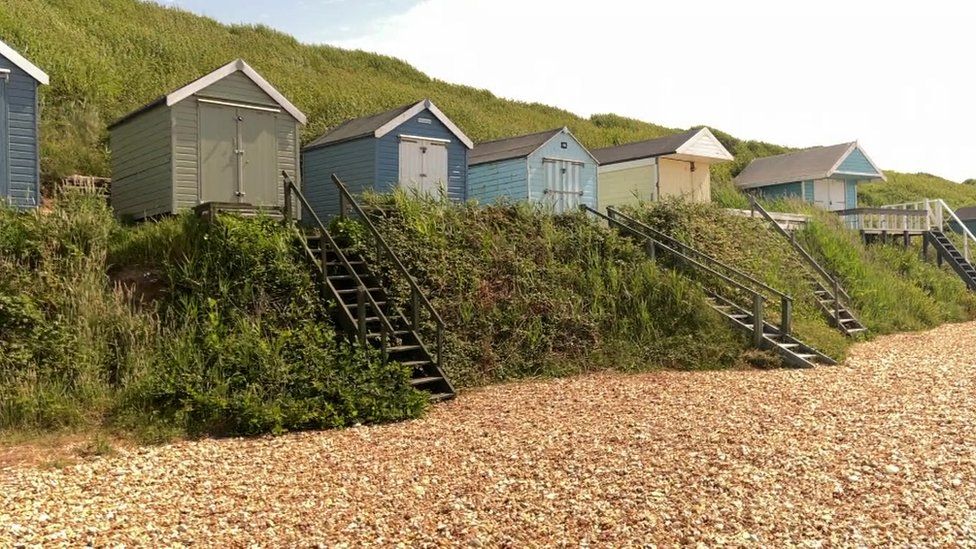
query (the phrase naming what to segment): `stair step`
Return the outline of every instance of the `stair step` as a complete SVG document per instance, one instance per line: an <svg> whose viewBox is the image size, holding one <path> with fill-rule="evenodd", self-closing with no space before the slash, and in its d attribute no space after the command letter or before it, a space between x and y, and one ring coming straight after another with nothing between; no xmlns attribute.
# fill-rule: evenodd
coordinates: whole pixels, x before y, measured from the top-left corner
<svg viewBox="0 0 976 549"><path fill-rule="evenodd" d="M398 337L411 334L412 332L409 330L396 330L387 334L389 336ZM367 334L367 338L378 339L382 337L382 334L379 332L371 332Z"/></svg>
<svg viewBox="0 0 976 549"><path fill-rule="evenodd" d="M355 294L358 290L358 288L351 288L349 289L343 289L337 290L337 293L341 295L351 294ZM377 287L367 287L365 291L372 293L372 292L381 290L383 288Z"/></svg>
<svg viewBox="0 0 976 549"><path fill-rule="evenodd" d="M387 352L390 353L406 352L410 351L421 350L424 348L419 345L400 345L387 348Z"/></svg>
<svg viewBox="0 0 976 549"><path fill-rule="evenodd" d="M858 328L852 328L847 330L848 334L865 332L868 330L866 328L860 327Z"/></svg>
<svg viewBox="0 0 976 549"><path fill-rule="evenodd" d="M808 361L813 358L817 357L818 356L814 354L798 353L793 353L798 357Z"/></svg>
<svg viewBox="0 0 976 549"><path fill-rule="evenodd" d="M433 363L429 360L414 360L412 361L403 361L399 363L404 366L411 367L415 367L428 365Z"/></svg>
<svg viewBox="0 0 976 549"><path fill-rule="evenodd" d="M410 380L410 384L415 387L428 384L439 381L442 381L444 378L437 376L435 377L428 377L414 378Z"/></svg>
<svg viewBox="0 0 976 549"><path fill-rule="evenodd" d="M435 402L453 399L456 395L452 393L433 393L429 396L431 401Z"/></svg>
<svg viewBox="0 0 976 549"><path fill-rule="evenodd" d="M778 346L785 349L790 349L795 348L800 346L799 344L795 343L777 343Z"/></svg>

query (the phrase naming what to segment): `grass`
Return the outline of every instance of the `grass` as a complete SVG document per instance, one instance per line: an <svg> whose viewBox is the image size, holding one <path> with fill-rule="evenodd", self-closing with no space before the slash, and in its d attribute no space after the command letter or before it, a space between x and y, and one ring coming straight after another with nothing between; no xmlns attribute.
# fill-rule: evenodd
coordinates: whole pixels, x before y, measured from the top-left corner
<svg viewBox="0 0 976 549"><path fill-rule="evenodd" d="M917 248L906 250L896 245L863 245L856 234L843 227L835 215L792 200L765 204L769 210L805 213L813 218L797 235L798 240L828 271L836 275L851 296L858 316L874 335L930 328L946 322L969 320L976 317L976 299L952 271L923 261ZM642 220L758 278L767 284L794 297L794 327L800 338L834 357L842 357L851 343L825 321L804 277L805 268L784 238L768 230L759 220L728 215L719 204L688 204L677 202L661 202L632 211ZM767 304L767 315L778 319L778 301L771 299Z"/></svg>
<svg viewBox="0 0 976 549"><path fill-rule="evenodd" d="M0 211L0 430L47 431L121 428L152 440L181 435L235 435L342 426L415 417L424 410L426 398L409 387L407 371L395 364L384 365L375 355L351 347L334 334L326 303L321 301L308 269L294 251L292 235L272 220L224 218L212 226L187 215L133 228L119 226L103 202L91 196L64 196L49 213ZM133 270L152 275L147 278L120 276ZM156 287L151 294L138 287L147 279Z"/></svg>

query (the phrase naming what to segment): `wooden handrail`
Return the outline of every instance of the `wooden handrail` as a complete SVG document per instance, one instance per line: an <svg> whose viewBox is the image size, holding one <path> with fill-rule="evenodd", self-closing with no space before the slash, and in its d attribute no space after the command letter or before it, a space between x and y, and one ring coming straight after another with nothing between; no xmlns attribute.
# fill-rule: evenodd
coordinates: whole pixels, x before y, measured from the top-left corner
<svg viewBox="0 0 976 549"><path fill-rule="evenodd" d="M685 254L690 253L702 258L708 262L718 266L742 280L746 280L750 283L779 297L784 298L793 299L789 295L768 285L752 276L733 267L712 256L694 248L648 225L637 219L630 216L611 206L607 208L608 213L610 217L619 216L629 223L637 225L645 232L653 234L657 236L658 240L666 240L673 243L675 247L681 248Z"/></svg>
<svg viewBox="0 0 976 549"><path fill-rule="evenodd" d="M846 301L850 303L850 297L837 280L826 271L813 257L804 247L797 242L794 236L790 234L779 225L758 201L753 195L747 195L750 201L753 210L759 212L761 216L773 226L775 230L783 236L799 254L803 259L826 283L827 291L835 290L835 295L832 296L836 304L838 300L838 294L843 295Z"/></svg>
<svg viewBox="0 0 976 549"><path fill-rule="evenodd" d="M284 209L285 221L290 223L292 219L292 207L291 194L293 193L298 199L302 208L310 213L315 226L344 266L353 277L357 290L357 306L358 318L351 318L347 310L347 316L352 323L357 326L361 343L365 344L366 335L365 320L365 302L368 301L382 323L381 345L385 353L387 336L393 333L394 329L388 318L367 289L367 287L348 259L312 208L307 199L294 183L286 172L282 170L285 194L285 205ZM318 259L323 277L328 281L325 246L320 245L321 255ZM315 259L314 254L303 240L303 246L309 256ZM345 306L339 308L346 310Z"/></svg>
<svg viewBox="0 0 976 549"><path fill-rule="evenodd" d="M344 217L345 213L342 203L347 202L356 212L379 245L393 263L400 275L407 280L414 297L418 299L441 329L445 323L409 271L392 249L355 199L337 175L333 173L332 178L340 193L340 217Z"/></svg>
<svg viewBox="0 0 976 549"><path fill-rule="evenodd" d="M753 322L753 345L759 348L763 335L763 305L767 300L763 294L751 288L666 244L644 232L626 224L587 205L580 205L581 210L592 214L604 220L609 224L621 228L626 232L651 244L650 253L654 254L655 248L660 248L689 265L716 276L727 283L744 292L752 298ZM781 297L781 317L780 332L786 336L791 332L792 308L792 299L781 292L777 292ZM607 208L609 213L614 208Z"/></svg>

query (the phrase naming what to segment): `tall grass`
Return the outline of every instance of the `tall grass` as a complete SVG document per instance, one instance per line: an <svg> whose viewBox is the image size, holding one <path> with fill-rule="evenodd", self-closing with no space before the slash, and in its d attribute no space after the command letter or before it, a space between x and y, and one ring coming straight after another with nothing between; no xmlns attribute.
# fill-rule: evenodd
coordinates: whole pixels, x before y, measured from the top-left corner
<svg viewBox="0 0 976 549"><path fill-rule="evenodd" d="M366 202L385 207L387 214L377 222L381 231L414 271L449 326L450 374L466 386L522 377L554 375L598 369L707 368L727 366L735 359L742 345L708 306L700 289L688 280L658 267L633 243L579 215L552 216L525 204L484 207L453 205L399 194L367 197Z"/></svg>
<svg viewBox="0 0 976 549"><path fill-rule="evenodd" d="M244 220L229 217L210 225L188 216L127 229L117 224L103 201L85 195L62 198L50 213L0 211L0 429L53 429L105 425L149 432L200 434L252 434L393 420L417 416L424 408L425 398L408 386L409 373L396 364L384 364L374 354L353 348L335 335L326 302L321 301L308 269L294 251L292 234L268 219Z"/></svg>

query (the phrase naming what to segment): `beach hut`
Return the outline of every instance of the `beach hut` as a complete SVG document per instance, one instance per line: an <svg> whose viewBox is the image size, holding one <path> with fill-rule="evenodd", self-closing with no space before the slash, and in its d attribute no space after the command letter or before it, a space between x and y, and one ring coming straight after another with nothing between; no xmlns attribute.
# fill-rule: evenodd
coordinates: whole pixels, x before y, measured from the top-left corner
<svg viewBox="0 0 976 549"><path fill-rule="evenodd" d="M243 60L238 59L158 99L118 120L109 127L113 176L110 202L118 215L138 219L180 212L206 202L252 205L258 207L282 207L284 199L281 171L286 172L299 184L299 129L306 121L306 116Z"/></svg>
<svg viewBox="0 0 976 549"><path fill-rule="evenodd" d="M474 144L429 98L378 114L346 121L308 144L302 150L302 164L305 193L313 209L324 220L339 212L339 194L330 177L335 173L354 195L369 189L378 192L389 192L398 187L411 192L458 201L464 201L467 181L468 152Z"/></svg>
<svg viewBox="0 0 976 549"><path fill-rule="evenodd" d="M49 84L49 76L4 42L0 41L0 202L22 209L38 207L41 198L39 156L39 86Z"/></svg>
<svg viewBox="0 0 976 549"><path fill-rule="evenodd" d="M598 181L597 160L572 134L567 127L547 131L477 144L470 154L467 197L486 204L502 200L532 202L550 207L557 213L576 211L581 203L596 208Z"/></svg>
<svg viewBox="0 0 976 549"><path fill-rule="evenodd" d="M676 197L695 202L707 202L711 201L710 188L710 165L732 160L733 156L708 129L704 127L664 137L594 150L593 154L600 162L599 174L600 184L599 207L633 205L643 201L655 201L663 198Z"/></svg>
<svg viewBox="0 0 976 549"><path fill-rule="evenodd" d="M803 200L830 211L836 211L857 208L857 185L862 182L886 178L884 174L870 159L857 142L851 142L828 146L815 147L791 153L755 159L735 178L735 185L742 190L770 199L790 198Z"/></svg>
<svg viewBox="0 0 976 549"><path fill-rule="evenodd" d="M955 210L956 215L968 229L971 233L976 234L976 206L969 206L965 207L962 207ZM957 227L953 228L959 232L963 232Z"/></svg>

